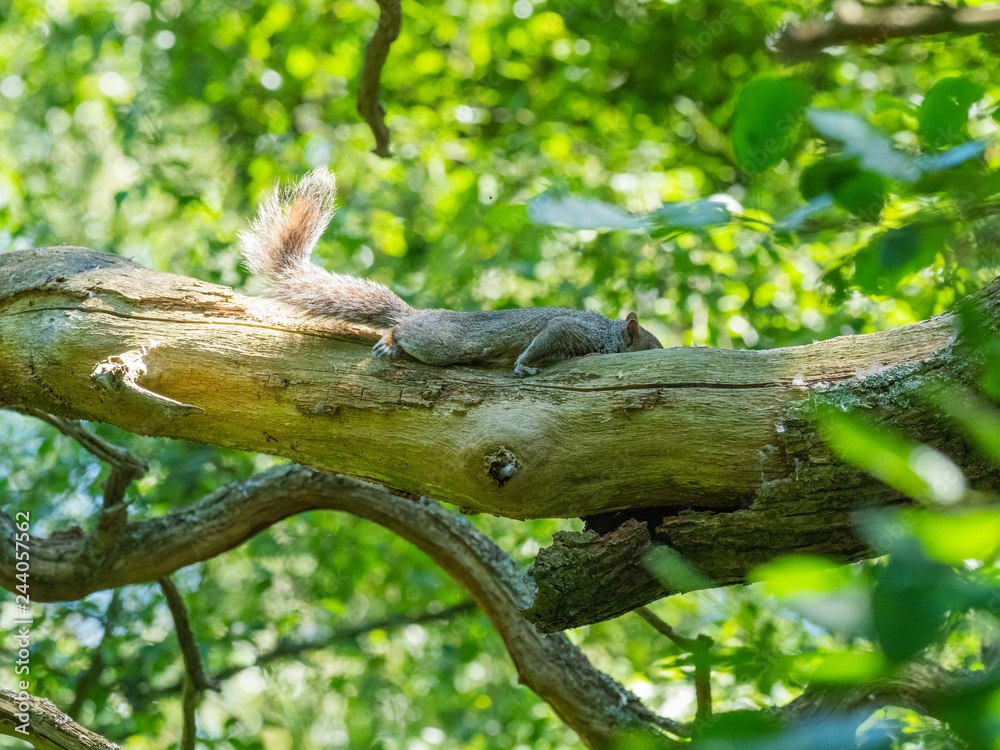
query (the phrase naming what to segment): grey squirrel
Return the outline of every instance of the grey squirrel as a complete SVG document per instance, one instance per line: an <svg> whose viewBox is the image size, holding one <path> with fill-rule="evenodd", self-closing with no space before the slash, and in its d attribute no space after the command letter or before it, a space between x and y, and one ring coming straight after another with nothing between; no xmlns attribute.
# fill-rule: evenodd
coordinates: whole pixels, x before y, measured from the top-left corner
<svg viewBox="0 0 1000 750"><path fill-rule="evenodd" d="M310 261L311 253L332 216L336 191L334 175L320 167L284 191L277 187L262 200L257 216L239 237L246 268L270 280L275 297L315 315L375 328L385 333L372 349L376 356L395 356L400 350L425 363L438 366L484 363L513 363L515 376L522 377L539 373L538 363L589 354L631 352L663 348L657 338L639 326L634 312L624 320L613 320L594 312L548 307L465 312L440 309L414 309L381 283L324 270Z"/></svg>

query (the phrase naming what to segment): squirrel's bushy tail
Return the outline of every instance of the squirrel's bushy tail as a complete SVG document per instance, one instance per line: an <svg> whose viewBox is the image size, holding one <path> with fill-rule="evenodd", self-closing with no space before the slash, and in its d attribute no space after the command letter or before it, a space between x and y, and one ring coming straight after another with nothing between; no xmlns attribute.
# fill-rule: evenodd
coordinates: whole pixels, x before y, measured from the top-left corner
<svg viewBox="0 0 1000 750"><path fill-rule="evenodd" d="M378 283L344 274L328 272L310 261L312 251L333 215L336 188L334 176L324 168L318 168L304 176L301 181L283 190L278 186L265 197L248 229L239 234L244 263L251 272L262 275L270 281L276 298L305 309L313 314L382 329L391 328L412 312L412 308L386 287Z"/></svg>

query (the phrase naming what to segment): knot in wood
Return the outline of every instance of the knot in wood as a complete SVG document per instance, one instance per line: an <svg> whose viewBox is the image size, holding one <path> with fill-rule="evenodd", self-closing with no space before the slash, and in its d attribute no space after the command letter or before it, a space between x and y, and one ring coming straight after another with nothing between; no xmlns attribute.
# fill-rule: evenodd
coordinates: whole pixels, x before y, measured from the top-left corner
<svg viewBox="0 0 1000 750"><path fill-rule="evenodd" d="M515 475L520 467L519 463L513 453L502 446L494 453L485 457L489 467L488 470L489 475L496 481L500 488Z"/></svg>

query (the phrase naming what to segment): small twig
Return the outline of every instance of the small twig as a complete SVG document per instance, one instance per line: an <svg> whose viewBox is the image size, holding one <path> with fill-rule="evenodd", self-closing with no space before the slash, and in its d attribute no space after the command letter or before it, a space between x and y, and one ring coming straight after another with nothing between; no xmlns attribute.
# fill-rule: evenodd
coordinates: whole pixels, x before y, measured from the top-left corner
<svg viewBox="0 0 1000 750"><path fill-rule="evenodd" d="M362 118L367 122L375 137L376 143L374 153L385 158L389 157L390 133L385 123L385 110L379 98L380 76L392 42L399 36L402 20L402 14L400 0L378 0L380 13L377 27L366 48L359 78L357 109Z"/></svg>
<svg viewBox="0 0 1000 750"><path fill-rule="evenodd" d="M26 409L23 413L42 420L78 442L82 448L100 460L108 464L110 468L110 474L104 485L104 492L101 514L98 524L98 532L104 534L112 534L120 531L127 521L127 512L128 504L124 502L125 492L129 484L145 475L149 468L147 463L135 457L126 450L106 442L86 429L79 421L66 419L46 413L37 409Z"/></svg>
<svg viewBox="0 0 1000 750"><path fill-rule="evenodd" d="M976 7L953 7L945 5L878 7L866 6L852 0L836 3L832 16L806 19L803 23L786 27L774 41L773 46L780 57L791 61L806 59L819 55L824 48L847 44L871 45L883 43L893 38L916 37L946 33L969 34L1000 31L1000 5L983 5Z"/></svg>
<svg viewBox="0 0 1000 750"><path fill-rule="evenodd" d="M180 746L181 750L195 750L196 742L196 712L200 691L195 688L190 673L185 677L182 702L183 720L183 725L181 742Z"/></svg>
<svg viewBox="0 0 1000 750"><path fill-rule="evenodd" d="M711 672L711 648L715 642L709 637L703 634L698 636L699 648L692 651L692 659L694 663L694 678L696 694L696 721L700 723L711 717L712 713Z"/></svg>
<svg viewBox="0 0 1000 750"><path fill-rule="evenodd" d="M334 630L326 636L305 640L280 639L271 649L260 654L250 663L238 665L231 665L214 674L211 680L221 683L245 670L260 667L285 658L296 657L309 652L325 650L339 643L355 641L359 637L375 630L388 630L414 624L421 624L437 621L447 621L476 609L477 605L470 599L435 612L429 611L396 613L386 617ZM154 699L176 693L182 686L177 683L156 688L148 693L148 699Z"/></svg>
<svg viewBox="0 0 1000 750"><path fill-rule="evenodd" d="M208 689L219 693L220 687L216 682L207 678L204 672L194 635L191 629L186 607L179 591L172 579L168 577L158 579L158 583L162 589L173 618L186 672L197 693Z"/></svg>
<svg viewBox="0 0 1000 750"><path fill-rule="evenodd" d="M74 699L67 712L70 716L77 717L90 693L98 683L105 667L104 650L110 639L114 628L117 622L121 603L121 589L115 589L105 612L104 631L100 642L93 651L90 664L85 672L79 677L74 688Z"/></svg>
<svg viewBox="0 0 1000 750"><path fill-rule="evenodd" d="M634 611L638 615L662 634L686 651L692 651L699 647L698 641L678 634L671 626L654 613L647 607L643 606Z"/></svg>
<svg viewBox="0 0 1000 750"><path fill-rule="evenodd" d="M713 639L703 634L694 639L680 635L667 623L646 607L640 607L634 611L655 629L686 651L691 653L694 666L694 678L696 694L696 721L700 722L710 717L712 713L711 680L711 650L714 645Z"/></svg>
<svg viewBox="0 0 1000 750"><path fill-rule="evenodd" d="M149 466L143 461L132 456L128 451L106 442L86 429L79 421L65 419L33 408L24 410L25 414L35 417L53 426L61 432L77 441L87 451L102 461L114 465L121 465L123 471L130 471L138 478L145 474Z"/></svg>

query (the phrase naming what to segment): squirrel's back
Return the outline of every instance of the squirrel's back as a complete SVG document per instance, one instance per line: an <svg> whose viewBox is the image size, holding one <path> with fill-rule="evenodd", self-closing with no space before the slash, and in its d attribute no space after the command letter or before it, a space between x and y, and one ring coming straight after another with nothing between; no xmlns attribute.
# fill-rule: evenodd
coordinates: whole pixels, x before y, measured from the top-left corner
<svg viewBox="0 0 1000 750"><path fill-rule="evenodd" d="M269 279L276 298L304 309L313 314L381 329L389 329L414 313L413 309L384 285L369 280L327 271L309 260L314 248L333 215L336 192L335 177L324 168L318 168L306 175L301 181L283 190L278 186L264 198L250 227L239 235L245 265L252 272Z"/></svg>

